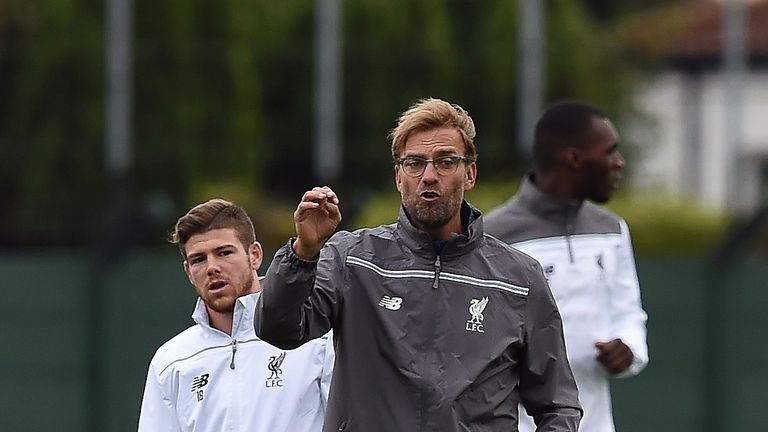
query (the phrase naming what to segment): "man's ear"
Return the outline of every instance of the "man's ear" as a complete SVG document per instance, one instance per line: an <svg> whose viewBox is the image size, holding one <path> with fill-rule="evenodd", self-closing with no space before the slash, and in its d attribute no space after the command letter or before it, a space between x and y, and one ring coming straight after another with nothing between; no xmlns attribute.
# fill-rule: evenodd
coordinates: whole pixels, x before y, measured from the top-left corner
<svg viewBox="0 0 768 432"><path fill-rule="evenodd" d="M189 267L189 264L187 260L185 259L183 262L183 268L186 275L190 283L194 286L194 284Z"/></svg>
<svg viewBox="0 0 768 432"><path fill-rule="evenodd" d="M583 158L580 149L573 147L567 147L562 152L561 157L565 165L571 168L580 168L583 162Z"/></svg>
<svg viewBox="0 0 768 432"><path fill-rule="evenodd" d="M401 184L402 177L402 173L398 165L395 165L394 167L395 179L396 187L399 192L402 193Z"/></svg>
<svg viewBox="0 0 768 432"><path fill-rule="evenodd" d="M477 167L476 162L472 162L466 169L464 189L466 191L473 189L475 185L477 177Z"/></svg>
<svg viewBox="0 0 768 432"><path fill-rule="evenodd" d="M263 251L262 247L258 241L254 241L249 248L249 258L250 264L253 270L258 270L262 264L263 258Z"/></svg>

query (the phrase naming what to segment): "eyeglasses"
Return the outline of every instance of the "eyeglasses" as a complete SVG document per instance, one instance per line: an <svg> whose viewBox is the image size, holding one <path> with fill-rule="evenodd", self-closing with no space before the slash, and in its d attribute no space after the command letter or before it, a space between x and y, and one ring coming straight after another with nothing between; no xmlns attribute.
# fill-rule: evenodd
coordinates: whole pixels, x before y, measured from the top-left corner
<svg viewBox="0 0 768 432"><path fill-rule="evenodd" d="M450 175L456 172L460 162L470 163L470 158L459 156L444 156L433 159L425 159L420 157L410 156L409 157L399 158L395 160L396 164L401 166L404 173L410 176L415 177L421 176L424 172L428 163L431 163L439 175L444 176Z"/></svg>

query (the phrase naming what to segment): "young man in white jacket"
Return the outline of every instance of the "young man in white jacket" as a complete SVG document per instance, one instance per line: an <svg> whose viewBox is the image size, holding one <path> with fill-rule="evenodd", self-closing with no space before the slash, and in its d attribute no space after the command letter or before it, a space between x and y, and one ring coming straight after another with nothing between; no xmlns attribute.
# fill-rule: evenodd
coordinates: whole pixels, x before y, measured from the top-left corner
<svg viewBox="0 0 768 432"><path fill-rule="evenodd" d="M261 288L257 272L263 258L263 251L256 238L252 222L242 208L224 200L214 199L194 207L178 220L170 240L178 245L184 259L184 270L199 296L192 318L196 324L171 339L158 349L150 364L142 403L138 432L216 432L225 431L274 432L319 432L322 428L334 357L332 338L327 335L295 350L281 350L259 339L253 330L253 313Z"/></svg>
<svg viewBox="0 0 768 432"><path fill-rule="evenodd" d="M630 237L626 223L616 215L587 201L607 202L617 188L625 162L618 149L619 136L607 117L594 107L576 101L565 101L553 105L542 115L535 128L534 150L535 172L526 176L517 194L506 203L488 213L485 220L488 233L537 259L544 269L562 317L568 358L577 383L584 414L579 429L586 432L614 432L609 388L609 378L630 376L638 373L648 364L648 349L646 343L646 314L642 308ZM520 432L531 432L535 429L529 417L521 415Z"/></svg>

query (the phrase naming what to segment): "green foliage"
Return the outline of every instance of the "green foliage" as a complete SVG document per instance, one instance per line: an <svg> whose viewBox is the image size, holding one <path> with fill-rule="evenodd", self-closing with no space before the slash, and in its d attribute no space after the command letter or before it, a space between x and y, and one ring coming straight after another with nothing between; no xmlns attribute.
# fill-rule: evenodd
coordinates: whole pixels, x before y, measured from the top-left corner
<svg viewBox="0 0 768 432"><path fill-rule="evenodd" d="M369 199L362 207L357 214L354 220L346 225L348 229L352 230L364 227L374 227L383 224L393 223L397 218L401 202L399 193L390 191L375 196ZM343 213L343 201L341 209Z"/></svg>
<svg viewBox="0 0 768 432"><path fill-rule="evenodd" d="M290 204L317 181L312 169L315 1L206 2L133 0L132 182L136 205L162 201L162 228L190 206L219 193L210 186L236 185L245 192L240 199L257 201L261 214L284 195ZM391 185L392 169L387 135L399 113L419 98L435 96L461 104L472 114L478 129L477 142L485 175L515 174L524 160L515 148L517 85L517 1L491 0L480 2L434 0L341 0L343 29L342 74L343 173L333 186L352 197L361 197ZM0 113L0 193L5 200L0 211L0 242L86 244L110 199L111 174L104 169L105 39L104 2L93 0L36 1L0 0ZM616 113L628 94L616 48L579 1L547 1L547 99L582 96Z"/></svg>
<svg viewBox="0 0 768 432"><path fill-rule="evenodd" d="M550 100L565 98L584 99L600 107L613 118L617 118L628 101L620 96L629 86L626 67L620 60L621 50L611 37L609 31L592 17L579 2L567 0L559 0L552 3L547 30L547 95Z"/></svg>
<svg viewBox="0 0 768 432"><path fill-rule="evenodd" d="M286 242L290 237L295 236L295 229L293 221L293 214L297 201L278 200L273 196L267 196L252 188L245 186L242 182L230 181L199 183L191 194L191 202L198 203L215 197L225 199L236 203L245 209L252 219L257 236L266 253L270 255Z"/></svg>
<svg viewBox="0 0 768 432"><path fill-rule="evenodd" d="M661 194L620 195L610 202L608 207L627 221L632 234L633 246L638 254L672 254L698 252L709 252L721 241L730 221L728 215L707 209L692 201L683 199L677 199Z"/></svg>
<svg viewBox="0 0 768 432"><path fill-rule="evenodd" d="M196 184L214 181L237 181L251 187L261 184L266 162L262 91L263 81L259 57L266 48L257 42L265 36L260 21L265 18L256 7L242 8L236 3L174 1L163 3L140 1L136 4L137 25L135 66L136 70L136 106L142 108L136 111L136 142L137 164L141 168L146 187L156 187L189 197ZM283 34L276 32L273 37L280 38Z"/></svg>
<svg viewBox="0 0 768 432"><path fill-rule="evenodd" d="M133 102L132 177L128 190L134 190L134 205L141 207L158 199L172 208L162 216L174 215L190 206L207 184L236 183L258 194L267 174L275 136L293 137L284 131L301 130L285 111L275 110L273 100L305 100L310 85L298 86L294 82L308 83L310 61L296 35L309 41L307 28L313 10L310 0L282 3L267 2L152 2L135 0L133 14ZM104 14L101 2L90 0L10 2L0 17L0 102L0 185L5 204L0 208L0 243L48 243L87 244L98 226L103 224L104 213L111 200L111 176L103 167L105 91ZM290 67L307 72L299 77L285 72L290 57L301 59ZM309 139L289 140L303 145ZM275 116L286 120L271 122Z"/></svg>
<svg viewBox="0 0 768 432"><path fill-rule="evenodd" d="M710 251L720 240L730 220L726 215L708 210L692 202L674 199L661 194L647 195L632 195L620 194L611 201L607 207L626 220L631 232L635 252L641 255L698 253ZM400 196L396 193L388 192L372 198L361 210L349 228L369 227L392 222L396 220L400 205ZM466 195L466 199L485 213L506 201L517 189L519 183L515 181L492 181L484 183L480 181L476 187Z"/></svg>
<svg viewBox="0 0 768 432"><path fill-rule="evenodd" d="M349 144L345 156L346 167L342 182L356 186L380 188L390 182L391 170L384 169L391 159L386 135L394 125L397 115L417 99L430 96L448 99L465 107L475 119L478 131L477 143L485 171L495 173L522 169L524 159L515 146L518 61L517 1L491 0L482 2L422 1L345 1L345 141ZM547 81L546 99L551 100L567 97L587 99L602 106L611 114L619 114L627 93L621 63L617 61L619 50L604 35L606 31L597 25L579 2L556 1L547 3Z"/></svg>
<svg viewBox="0 0 768 432"><path fill-rule="evenodd" d="M0 68L3 74L0 83L0 145L2 149L0 160L0 180L3 202L0 212L0 234L5 230L31 242L47 238L63 237L69 240L77 239L78 232L69 228L94 224L96 216L93 198L100 195L103 176L100 153L102 97L101 10L93 1L50 1L30 3L10 3L9 12L15 14L0 30Z"/></svg>

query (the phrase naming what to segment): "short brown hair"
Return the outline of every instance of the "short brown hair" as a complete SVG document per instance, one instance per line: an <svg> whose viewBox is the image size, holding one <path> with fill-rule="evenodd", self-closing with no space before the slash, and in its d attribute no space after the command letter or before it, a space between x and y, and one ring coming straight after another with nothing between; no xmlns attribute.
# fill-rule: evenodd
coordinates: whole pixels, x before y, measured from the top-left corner
<svg viewBox="0 0 768 432"><path fill-rule="evenodd" d="M445 127L455 128L460 134L465 146L465 156L472 161L476 159L477 153L474 141L476 134L474 123L468 112L458 105L434 98L427 98L418 101L399 117L397 126L390 132L389 136L391 140L391 150L393 159L397 159L403 150L410 134L417 132Z"/></svg>
<svg viewBox="0 0 768 432"><path fill-rule="evenodd" d="M246 251L257 239L252 221L244 209L226 200L215 198L192 208L183 216L178 219L172 232L169 237L169 242L178 245L182 255L186 260L186 253L185 246L187 242L193 235L202 234L215 229L230 228L234 229L237 236Z"/></svg>

